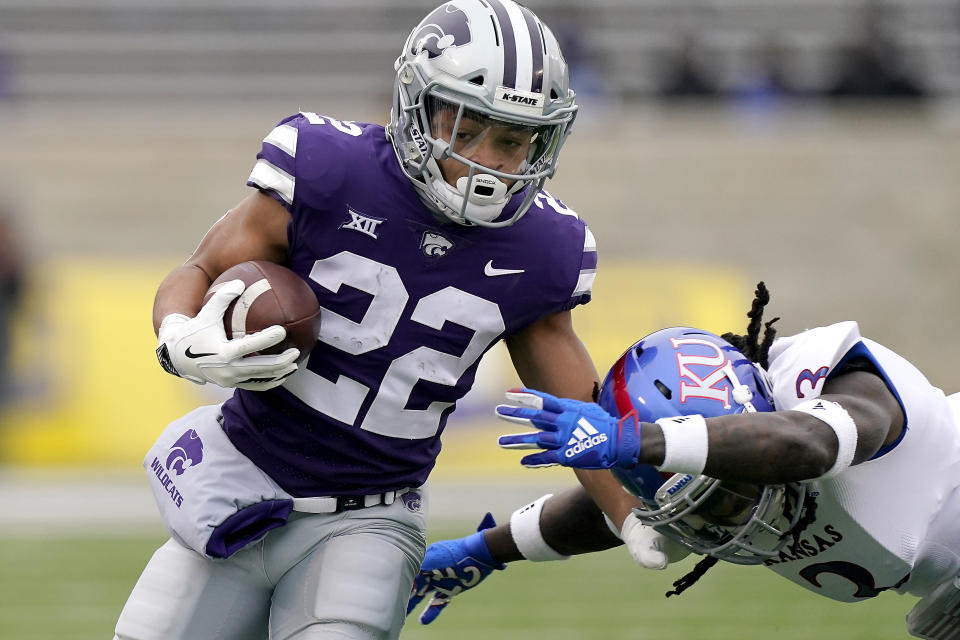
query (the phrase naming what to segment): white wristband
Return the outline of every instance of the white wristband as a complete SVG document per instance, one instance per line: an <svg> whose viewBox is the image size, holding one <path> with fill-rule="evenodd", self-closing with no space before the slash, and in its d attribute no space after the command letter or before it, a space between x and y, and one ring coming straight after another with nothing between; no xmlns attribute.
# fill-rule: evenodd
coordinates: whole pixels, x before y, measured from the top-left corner
<svg viewBox="0 0 960 640"><path fill-rule="evenodd" d="M560 554L547 544L542 535L540 528L540 514L544 504L553 494L546 494L535 501L513 512L510 518L510 529L512 537L518 549L525 559L535 562L559 560L565 560L570 557Z"/></svg>
<svg viewBox="0 0 960 640"><path fill-rule="evenodd" d="M664 461L656 468L675 473L685 473L693 475L701 475L706 465L708 449L708 435L706 422L702 415L694 414L660 419L655 422L661 427L664 438Z"/></svg>
<svg viewBox="0 0 960 640"><path fill-rule="evenodd" d="M829 425L834 431L838 439L838 449L836 461L832 467L821 477L826 478L834 477L846 469L852 464L856 450L858 435L856 424L847 411L838 403L819 398L815 398L796 405L790 410L803 412L815 417Z"/></svg>

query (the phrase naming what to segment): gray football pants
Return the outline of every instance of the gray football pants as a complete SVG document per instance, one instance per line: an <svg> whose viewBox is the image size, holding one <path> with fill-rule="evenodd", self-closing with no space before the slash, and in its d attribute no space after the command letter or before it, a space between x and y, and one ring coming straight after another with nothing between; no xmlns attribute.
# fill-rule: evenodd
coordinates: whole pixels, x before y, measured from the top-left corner
<svg viewBox="0 0 960 640"><path fill-rule="evenodd" d="M289 523L226 559L209 560L171 539L155 552L129 597L117 623L115 640L382 640L398 638L403 623L411 586L424 556L427 498L424 486L419 510L412 511L399 499L392 504L327 515L293 513Z"/></svg>

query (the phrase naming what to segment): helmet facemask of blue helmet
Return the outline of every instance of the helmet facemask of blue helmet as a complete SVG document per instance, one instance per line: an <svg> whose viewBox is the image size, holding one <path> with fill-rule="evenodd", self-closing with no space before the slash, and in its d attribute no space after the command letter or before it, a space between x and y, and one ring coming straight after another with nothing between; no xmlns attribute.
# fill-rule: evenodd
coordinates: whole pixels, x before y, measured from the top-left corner
<svg viewBox="0 0 960 640"><path fill-rule="evenodd" d="M660 330L640 340L624 353L605 378L597 402L615 417L636 409L639 421L654 422L660 418L698 414L706 418L724 415L775 410L765 371L720 337L698 329L679 327ZM702 475L662 473L651 465L639 465L634 469L613 471L623 486L641 500L644 506L633 510L640 520L694 552L739 564L758 564L778 554L800 519L806 491L804 484L768 485L726 482Z"/></svg>

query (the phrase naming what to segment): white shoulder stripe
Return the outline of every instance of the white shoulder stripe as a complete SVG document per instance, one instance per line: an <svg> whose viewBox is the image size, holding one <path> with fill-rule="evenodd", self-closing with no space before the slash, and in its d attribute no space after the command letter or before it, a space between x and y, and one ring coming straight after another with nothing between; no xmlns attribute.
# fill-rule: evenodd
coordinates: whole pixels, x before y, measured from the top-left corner
<svg viewBox="0 0 960 640"><path fill-rule="evenodd" d="M285 124L275 127L263 140L264 143L268 143L278 148L283 151L288 155L295 158L296 154L298 135L298 128Z"/></svg>
<svg viewBox="0 0 960 640"><path fill-rule="evenodd" d="M588 227L585 227L584 244L584 252L596 252L597 248L596 241L594 236Z"/></svg>
<svg viewBox="0 0 960 640"><path fill-rule="evenodd" d="M255 165L247 181L254 183L262 189L276 192L289 204L293 203L295 184L295 178L286 172L278 168L264 159L259 159Z"/></svg>
<svg viewBox="0 0 960 640"><path fill-rule="evenodd" d="M301 111L300 114L305 117L310 124L316 125L320 125L325 124L325 120L320 116L314 112Z"/></svg>
<svg viewBox="0 0 960 640"><path fill-rule="evenodd" d="M580 271L580 272L577 284L572 296L573 297L579 296L591 292L596 274L596 269L585 269Z"/></svg>

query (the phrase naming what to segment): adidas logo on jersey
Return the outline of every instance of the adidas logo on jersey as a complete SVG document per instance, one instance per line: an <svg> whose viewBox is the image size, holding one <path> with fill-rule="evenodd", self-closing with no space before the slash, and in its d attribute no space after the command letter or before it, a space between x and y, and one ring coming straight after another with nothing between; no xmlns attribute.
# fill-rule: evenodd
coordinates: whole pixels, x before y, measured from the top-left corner
<svg viewBox="0 0 960 640"><path fill-rule="evenodd" d="M580 425L573 431L573 435L567 443L568 447L564 452L565 457L570 458L599 444L606 442L608 438L606 434L601 433L589 423L586 419L581 417L576 424Z"/></svg>

